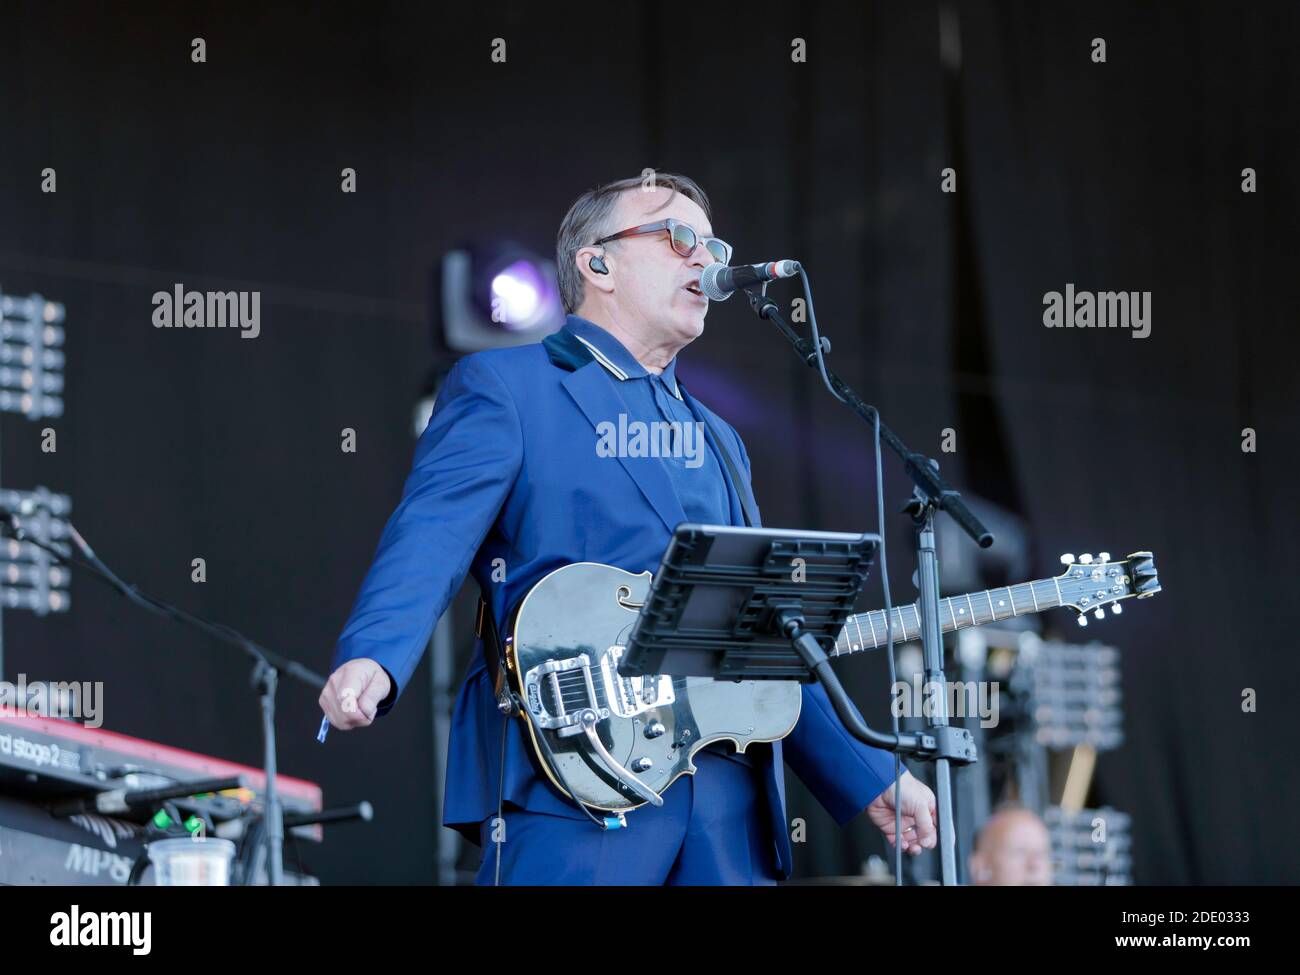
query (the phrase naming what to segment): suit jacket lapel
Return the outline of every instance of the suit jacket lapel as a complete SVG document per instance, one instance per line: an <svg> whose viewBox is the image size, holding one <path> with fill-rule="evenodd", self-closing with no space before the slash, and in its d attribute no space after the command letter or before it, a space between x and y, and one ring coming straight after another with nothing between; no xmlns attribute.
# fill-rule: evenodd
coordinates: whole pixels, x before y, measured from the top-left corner
<svg viewBox="0 0 1300 975"><path fill-rule="evenodd" d="M619 415L628 413L627 407L617 392L616 382L601 365L593 360L572 372L562 380L562 384L592 425L597 434L599 425L607 422L619 427ZM621 456L621 451L618 461L670 531L687 519L663 464L650 462L650 458L629 458ZM596 439L592 440L592 449L595 450Z"/></svg>

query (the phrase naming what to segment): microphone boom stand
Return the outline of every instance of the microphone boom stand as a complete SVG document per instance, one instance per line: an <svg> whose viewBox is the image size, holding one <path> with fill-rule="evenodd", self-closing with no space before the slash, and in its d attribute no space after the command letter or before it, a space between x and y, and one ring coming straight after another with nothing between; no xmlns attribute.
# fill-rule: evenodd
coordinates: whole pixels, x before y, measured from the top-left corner
<svg viewBox="0 0 1300 975"><path fill-rule="evenodd" d="M284 673L319 691L327 681L315 672L258 644L229 627L208 621L141 592L137 587L121 580L95 553L70 524L69 529L76 546L85 557L84 561L29 535L16 517L10 515L0 526L19 541L31 544L49 553L67 566L81 568L112 587L133 603L152 613L187 625L220 641L240 648L255 660L250 682L259 696L264 747L263 763L265 780L263 801L266 836L268 885L277 886L283 884L283 852L284 830L283 808L279 798L275 720L275 699L280 674Z"/></svg>
<svg viewBox="0 0 1300 975"><path fill-rule="evenodd" d="M914 484L913 499L903 508L912 518L916 543L925 683L930 692L925 714L926 730L915 735L876 732L858 717L816 640L796 640L796 646L826 690L837 713L852 735L867 744L934 763L942 884L958 884L950 766L970 764L978 760L974 740L967 729L949 725L939 610L939 577L933 517L937 511L946 511L981 548L992 544L993 536L938 474L937 463L911 451L880 419L877 411L829 369L824 370L826 378L837 396L866 422L878 426L881 441L899 457ZM762 292L746 289L745 293L756 315L775 324L808 367L819 368L819 350L812 340L800 337L783 317L775 301Z"/></svg>

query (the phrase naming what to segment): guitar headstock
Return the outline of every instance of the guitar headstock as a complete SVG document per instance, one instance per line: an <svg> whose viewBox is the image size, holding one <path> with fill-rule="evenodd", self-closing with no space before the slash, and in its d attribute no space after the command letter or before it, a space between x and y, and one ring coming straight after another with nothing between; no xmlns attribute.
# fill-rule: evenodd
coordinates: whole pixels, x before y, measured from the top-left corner
<svg viewBox="0 0 1300 975"><path fill-rule="evenodd" d="M1055 578L1061 595L1061 604L1076 611L1079 626L1087 626L1089 612L1099 619L1105 618L1105 608L1108 604L1115 615L1123 611L1120 602L1131 597L1148 598L1161 590L1152 552L1145 551L1132 554L1122 560L1112 561L1108 552L1102 552L1095 558L1087 553L1078 557L1068 554L1060 556L1066 570Z"/></svg>

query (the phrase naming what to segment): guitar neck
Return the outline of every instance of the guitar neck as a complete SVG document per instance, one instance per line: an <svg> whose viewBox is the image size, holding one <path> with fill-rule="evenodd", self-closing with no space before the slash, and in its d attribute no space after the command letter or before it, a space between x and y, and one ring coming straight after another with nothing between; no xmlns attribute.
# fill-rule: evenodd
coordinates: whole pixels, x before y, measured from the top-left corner
<svg viewBox="0 0 1300 975"><path fill-rule="evenodd" d="M1057 578L1048 578L995 589L939 599L940 628L943 633L1042 611L1064 605ZM887 617L883 609L849 617L837 639L830 656L838 656L886 646L890 627L895 644L920 640L922 626L917 603L892 608Z"/></svg>

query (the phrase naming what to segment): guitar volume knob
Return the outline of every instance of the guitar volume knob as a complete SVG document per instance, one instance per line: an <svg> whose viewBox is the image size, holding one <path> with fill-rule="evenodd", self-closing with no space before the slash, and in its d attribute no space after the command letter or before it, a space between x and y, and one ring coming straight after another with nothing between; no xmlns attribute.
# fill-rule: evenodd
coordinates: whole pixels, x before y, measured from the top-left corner
<svg viewBox="0 0 1300 975"><path fill-rule="evenodd" d="M653 766L653 761L647 757L642 756L634 759L631 765L632 770L639 773L649 771Z"/></svg>
<svg viewBox="0 0 1300 975"><path fill-rule="evenodd" d="M644 730L644 736L649 739L657 738L663 735L666 731L665 725L661 721L655 720L648 723Z"/></svg>

